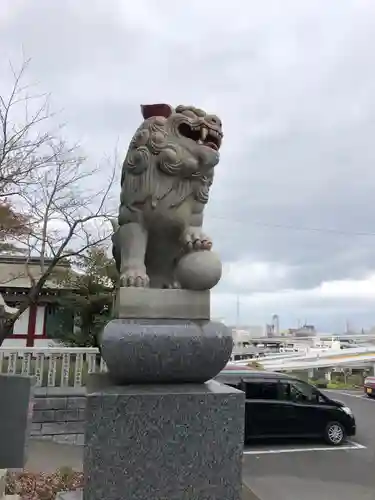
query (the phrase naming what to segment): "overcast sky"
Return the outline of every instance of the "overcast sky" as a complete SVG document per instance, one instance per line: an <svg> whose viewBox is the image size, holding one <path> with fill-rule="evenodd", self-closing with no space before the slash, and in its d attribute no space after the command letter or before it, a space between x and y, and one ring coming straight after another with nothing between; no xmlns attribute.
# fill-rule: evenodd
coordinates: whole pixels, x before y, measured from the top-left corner
<svg viewBox="0 0 375 500"><path fill-rule="evenodd" d="M8 74L5 62L10 59L15 65L22 60L22 52L33 59L27 77L52 94L53 107L62 111L69 136L81 142L94 162L112 151L117 141L122 154L141 119L139 104L156 102L192 104L220 115L223 121L225 137L205 223L225 264L223 279L214 291L213 314L231 323L236 322L236 296L240 297L240 324L265 324L275 312L279 314L282 327L296 326L298 321L312 323L321 331L342 331L347 319L352 327L361 328L375 324L375 225L374 221L375 177L375 67L373 63L375 44L375 3L371 0L315 0L310 2L298 0L218 0L214 2L158 0L123 1L119 0L0 0L0 91L6 90Z"/></svg>

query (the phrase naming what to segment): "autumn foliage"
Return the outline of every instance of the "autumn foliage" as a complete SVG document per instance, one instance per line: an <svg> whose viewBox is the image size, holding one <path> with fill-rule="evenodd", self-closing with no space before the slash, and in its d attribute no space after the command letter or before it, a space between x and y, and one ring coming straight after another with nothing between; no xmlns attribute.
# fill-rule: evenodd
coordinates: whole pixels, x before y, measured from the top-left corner
<svg viewBox="0 0 375 500"><path fill-rule="evenodd" d="M33 473L25 471L18 473L8 473L6 488L6 495L19 495L22 500L55 500L57 493L79 489L83 488L83 473L73 471L71 468L65 467L53 473Z"/></svg>
<svg viewBox="0 0 375 500"><path fill-rule="evenodd" d="M22 237L26 237L29 231L29 219L25 216L15 211L11 204L7 201L0 201L0 252L15 250L17 246L15 242L15 238L17 241Z"/></svg>

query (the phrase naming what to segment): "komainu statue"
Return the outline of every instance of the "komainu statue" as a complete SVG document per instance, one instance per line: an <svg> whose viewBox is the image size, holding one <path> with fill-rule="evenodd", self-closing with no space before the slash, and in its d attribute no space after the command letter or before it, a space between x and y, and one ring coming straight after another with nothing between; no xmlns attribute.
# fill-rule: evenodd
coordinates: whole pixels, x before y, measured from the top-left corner
<svg viewBox="0 0 375 500"><path fill-rule="evenodd" d="M219 163L219 151L223 137L221 120L215 115L206 113L202 110L191 106L179 106L175 109L166 104L141 105L144 120L132 139L122 168L120 205L117 228L112 238L113 244L113 253L120 276L120 285L126 287L179 288L177 267L184 256L196 253L194 262L198 263L201 257L210 260L212 242L202 229L204 208L208 201L210 188L214 174L214 167Z"/></svg>

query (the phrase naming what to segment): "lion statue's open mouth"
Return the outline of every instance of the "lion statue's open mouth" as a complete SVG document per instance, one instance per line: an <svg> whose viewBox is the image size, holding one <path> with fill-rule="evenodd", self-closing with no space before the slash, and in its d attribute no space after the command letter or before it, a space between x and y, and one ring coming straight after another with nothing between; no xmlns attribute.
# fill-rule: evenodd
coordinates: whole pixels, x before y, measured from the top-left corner
<svg viewBox="0 0 375 500"><path fill-rule="evenodd" d="M221 145L222 139L222 135L216 130L209 128L205 125L200 124L195 126L185 122L179 125L178 130L181 136L192 140L196 142L197 144L206 146L217 151L219 150Z"/></svg>

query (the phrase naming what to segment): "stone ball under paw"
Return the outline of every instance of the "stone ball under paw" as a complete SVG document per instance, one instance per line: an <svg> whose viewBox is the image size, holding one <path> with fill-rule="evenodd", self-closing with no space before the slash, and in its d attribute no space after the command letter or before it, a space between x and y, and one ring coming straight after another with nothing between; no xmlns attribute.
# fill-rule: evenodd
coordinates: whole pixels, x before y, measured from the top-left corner
<svg viewBox="0 0 375 500"><path fill-rule="evenodd" d="M212 289L219 281L222 274L222 264L219 257L215 252L206 250L202 250L185 254L179 261L176 268L176 278L183 289L194 290L199 291Z"/></svg>

